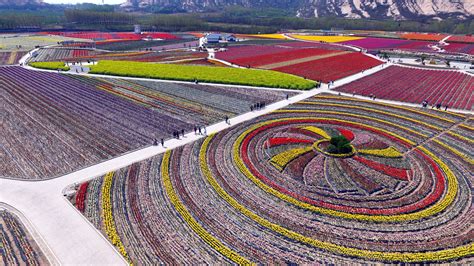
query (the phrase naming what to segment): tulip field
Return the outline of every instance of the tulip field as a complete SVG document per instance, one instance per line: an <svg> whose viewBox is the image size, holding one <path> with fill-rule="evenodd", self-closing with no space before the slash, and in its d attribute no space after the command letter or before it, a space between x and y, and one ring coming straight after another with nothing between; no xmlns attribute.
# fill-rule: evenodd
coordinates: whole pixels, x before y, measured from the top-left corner
<svg viewBox="0 0 474 266"><path fill-rule="evenodd" d="M17 64L20 59L28 52L25 51L19 51L5 52L1 52L0 50L0 65L12 65Z"/></svg>
<svg viewBox="0 0 474 266"><path fill-rule="evenodd" d="M416 69L398 66L391 66L386 69L341 87L337 88L338 91L366 96L374 95L378 98L408 102L421 104L425 100L431 105L441 104L450 108L470 110L474 109L474 77L457 71Z"/></svg>
<svg viewBox="0 0 474 266"><path fill-rule="evenodd" d="M5 265L49 265L49 261L48 261L39 247L18 218L13 214L5 210L0 209L0 264Z"/></svg>
<svg viewBox="0 0 474 266"><path fill-rule="evenodd" d="M154 64L138 62L124 61L102 61L91 67L90 73L95 74L101 74L119 76L135 77L157 79L206 82L213 83L227 84L251 86L280 88L302 90L308 90L316 87L316 82L292 75L265 70L255 70L220 67L198 66L190 66L174 64Z"/></svg>
<svg viewBox="0 0 474 266"><path fill-rule="evenodd" d="M149 32L151 33L146 32L141 34L137 34L128 32L40 32L44 35L49 35L65 37L69 38L82 39L97 41L112 41L119 40L123 41L136 40L140 40L144 38L159 39L167 40L170 39L178 39L179 37L172 34L167 33Z"/></svg>
<svg viewBox="0 0 474 266"><path fill-rule="evenodd" d="M273 70L279 72L291 74L313 80L327 82L341 79L382 64L382 62L372 57L356 52L346 50L342 48L321 44L327 46L318 46L318 44L290 43L291 44L267 45L254 45L235 47L231 47L226 51L217 53L215 58L245 67L248 67Z"/></svg>
<svg viewBox="0 0 474 266"><path fill-rule="evenodd" d="M170 139L174 131L192 131L195 125L207 125L223 120L225 116L231 117L249 111L249 106L258 102L272 102L285 99L288 92L261 90L256 91L242 88L206 86L191 84L177 84L153 82L135 82L119 79L103 79L26 70L20 67L0 67L0 97L2 104L2 126L0 176L25 179L43 179L62 175L136 149L151 145L154 138Z"/></svg>
<svg viewBox="0 0 474 266"><path fill-rule="evenodd" d="M80 58L87 57L92 57L98 54L95 50L82 49L78 49L56 48L44 48L46 49L41 49L35 53L29 61L32 62L56 61L76 61Z"/></svg>
<svg viewBox="0 0 474 266"><path fill-rule="evenodd" d="M321 94L162 154L77 185L77 193L70 198L72 203L116 248L128 262L136 265L161 264L284 264L341 264L418 263L472 263L474 248L472 225L474 221L472 199L472 166L474 153L472 149L474 122L471 116L435 110L414 108L328 94ZM335 139L344 140L345 149L337 152L331 148Z"/></svg>

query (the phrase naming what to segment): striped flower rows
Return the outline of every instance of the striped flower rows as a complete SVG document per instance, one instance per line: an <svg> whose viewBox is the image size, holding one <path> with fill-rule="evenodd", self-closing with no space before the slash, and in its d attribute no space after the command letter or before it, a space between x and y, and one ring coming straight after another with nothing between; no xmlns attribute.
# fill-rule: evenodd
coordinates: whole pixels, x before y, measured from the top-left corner
<svg viewBox="0 0 474 266"><path fill-rule="evenodd" d="M5 265L48 265L49 263L39 247L28 232L24 226L16 216L5 210L0 210L0 264Z"/></svg>
<svg viewBox="0 0 474 266"><path fill-rule="evenodd" d="M469 263L474 255L474 245L470 228L472 223L472 156L467 144L472 140L472 121L463 115L380 104L350 98L322 95L253 120L158 156L116 171L112 182L108 176L89 181L84 213L92 221L96 220L97 200L107 201L105 194L109 196L116 233L132 262L138 264L176 263L181 264L265 263L306 264L328 263L339 264L452 262ZM344 135L355 149L355 154L341 158L321 152L314 146L320 141L336 135ZM106 227L99 224L98 228L109 238Z"/></svg>
<svg viewBox="0 0 474 266"><path fill-rule="evenodd" d="M173 132L184 130L188 132L192 131L194 125L208 125L247 111L250 105L257 102L270 102L285 99L285 92L261 90L256 91L242 88L220 87L152 82L133 82L122 80L112 80L73 76L27 70L19 67L0 67L0 74L2 126L6 129L1 133L5 140L2 144L5 155L0 162L0 176L28 179L39 179L57 176L152 144L153 139L169 139Z"/></svg>

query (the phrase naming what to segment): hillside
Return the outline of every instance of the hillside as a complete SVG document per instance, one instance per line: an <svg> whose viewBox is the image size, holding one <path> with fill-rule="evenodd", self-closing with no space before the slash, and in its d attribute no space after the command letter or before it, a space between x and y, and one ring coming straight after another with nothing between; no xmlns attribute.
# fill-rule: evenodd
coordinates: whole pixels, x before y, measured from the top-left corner
<svg viewBox="0 0 474 266"><path fill-rule="evenodd" d="M181 0L129 0L121 6L129 10L140 9L146 9L152 6L156 6L191 12L201 11L234 5L238 5L246 7L265 7L280 8L290 10L294 10L295 15L301 17L317 17L333 15L341 17L352 18L370 18L374 19L393 18L399 19L434 18L441 19L450 17L461 19L466 19L474 16L474 1L470 0L257 0Z"/></svg>

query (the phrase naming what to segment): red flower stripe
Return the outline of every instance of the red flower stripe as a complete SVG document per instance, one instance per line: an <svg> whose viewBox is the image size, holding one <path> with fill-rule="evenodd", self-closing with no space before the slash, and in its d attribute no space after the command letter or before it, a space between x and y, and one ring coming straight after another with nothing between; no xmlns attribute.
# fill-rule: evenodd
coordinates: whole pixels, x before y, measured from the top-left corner
<svg viewBox="0 0 474 266"><path fill-rule="evenodd" d="M84 182L86 183L81 184L76 195L76 206L79 211L83 213L85 210L85 201L87 193L89 182Z"/></svg>
<svg viewBox="0 0 474 266"><path fill-rule="evenodd" d="M340 133L347 139L350 141L354 140L355 137L352 131L345 129L341 128L337 128Z"/></svg>
<svg viewBox="0 0 474 266"><path fill-rule="evenodd" d="M393 167L386 165L370 160L364 158L359 156L355 156L354 159L366 165L375 170L383 173L389 176L392 176L404 181L408 181L408 179L407 170Z"/></svg>
<svg viewBox="0 0 474 266"><path fill-rule="evenodd" d="M296 144L311 144L314 142L310 140L309 140L293 138L281 137L275 137L277 138L273 138L269 139L268 143L268 147L273 147L281 145Z"/></svg>

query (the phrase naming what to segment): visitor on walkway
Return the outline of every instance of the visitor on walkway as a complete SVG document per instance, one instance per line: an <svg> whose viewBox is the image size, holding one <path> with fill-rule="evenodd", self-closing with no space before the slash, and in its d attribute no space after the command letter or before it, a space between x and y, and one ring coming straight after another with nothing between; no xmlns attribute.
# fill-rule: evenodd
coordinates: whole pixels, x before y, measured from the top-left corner
<svg viewBox="0 0 474 266"><path fill-rule="evenodd" d="M184 128L183 130L182 128L181 133L184 139L185 132Z"/></svg>
<svg viewBox="0 0 474 266"><path fill-rule="evenodd" d="M165 139L161 138L161 144L163 148L164 146L164 140Z"/></svg>
<svg viewBox="0 0 474 266"><path fill-rule="evenodd" d="M225 119L226 124L230 124L229 119L229 118L226 114Z"/></svg>
<svg viewBox="0 0 474 266"><path fill-rule="evenodd" d="M445 106L445 111L449 110L448 109L448 105Z"/></svg>
<svg viewBox="0 0 474 266"><path fill-rule="evenodd" d="M153 146L158 146L158 142L156 138L154 138L153 141Z"/></svg>

